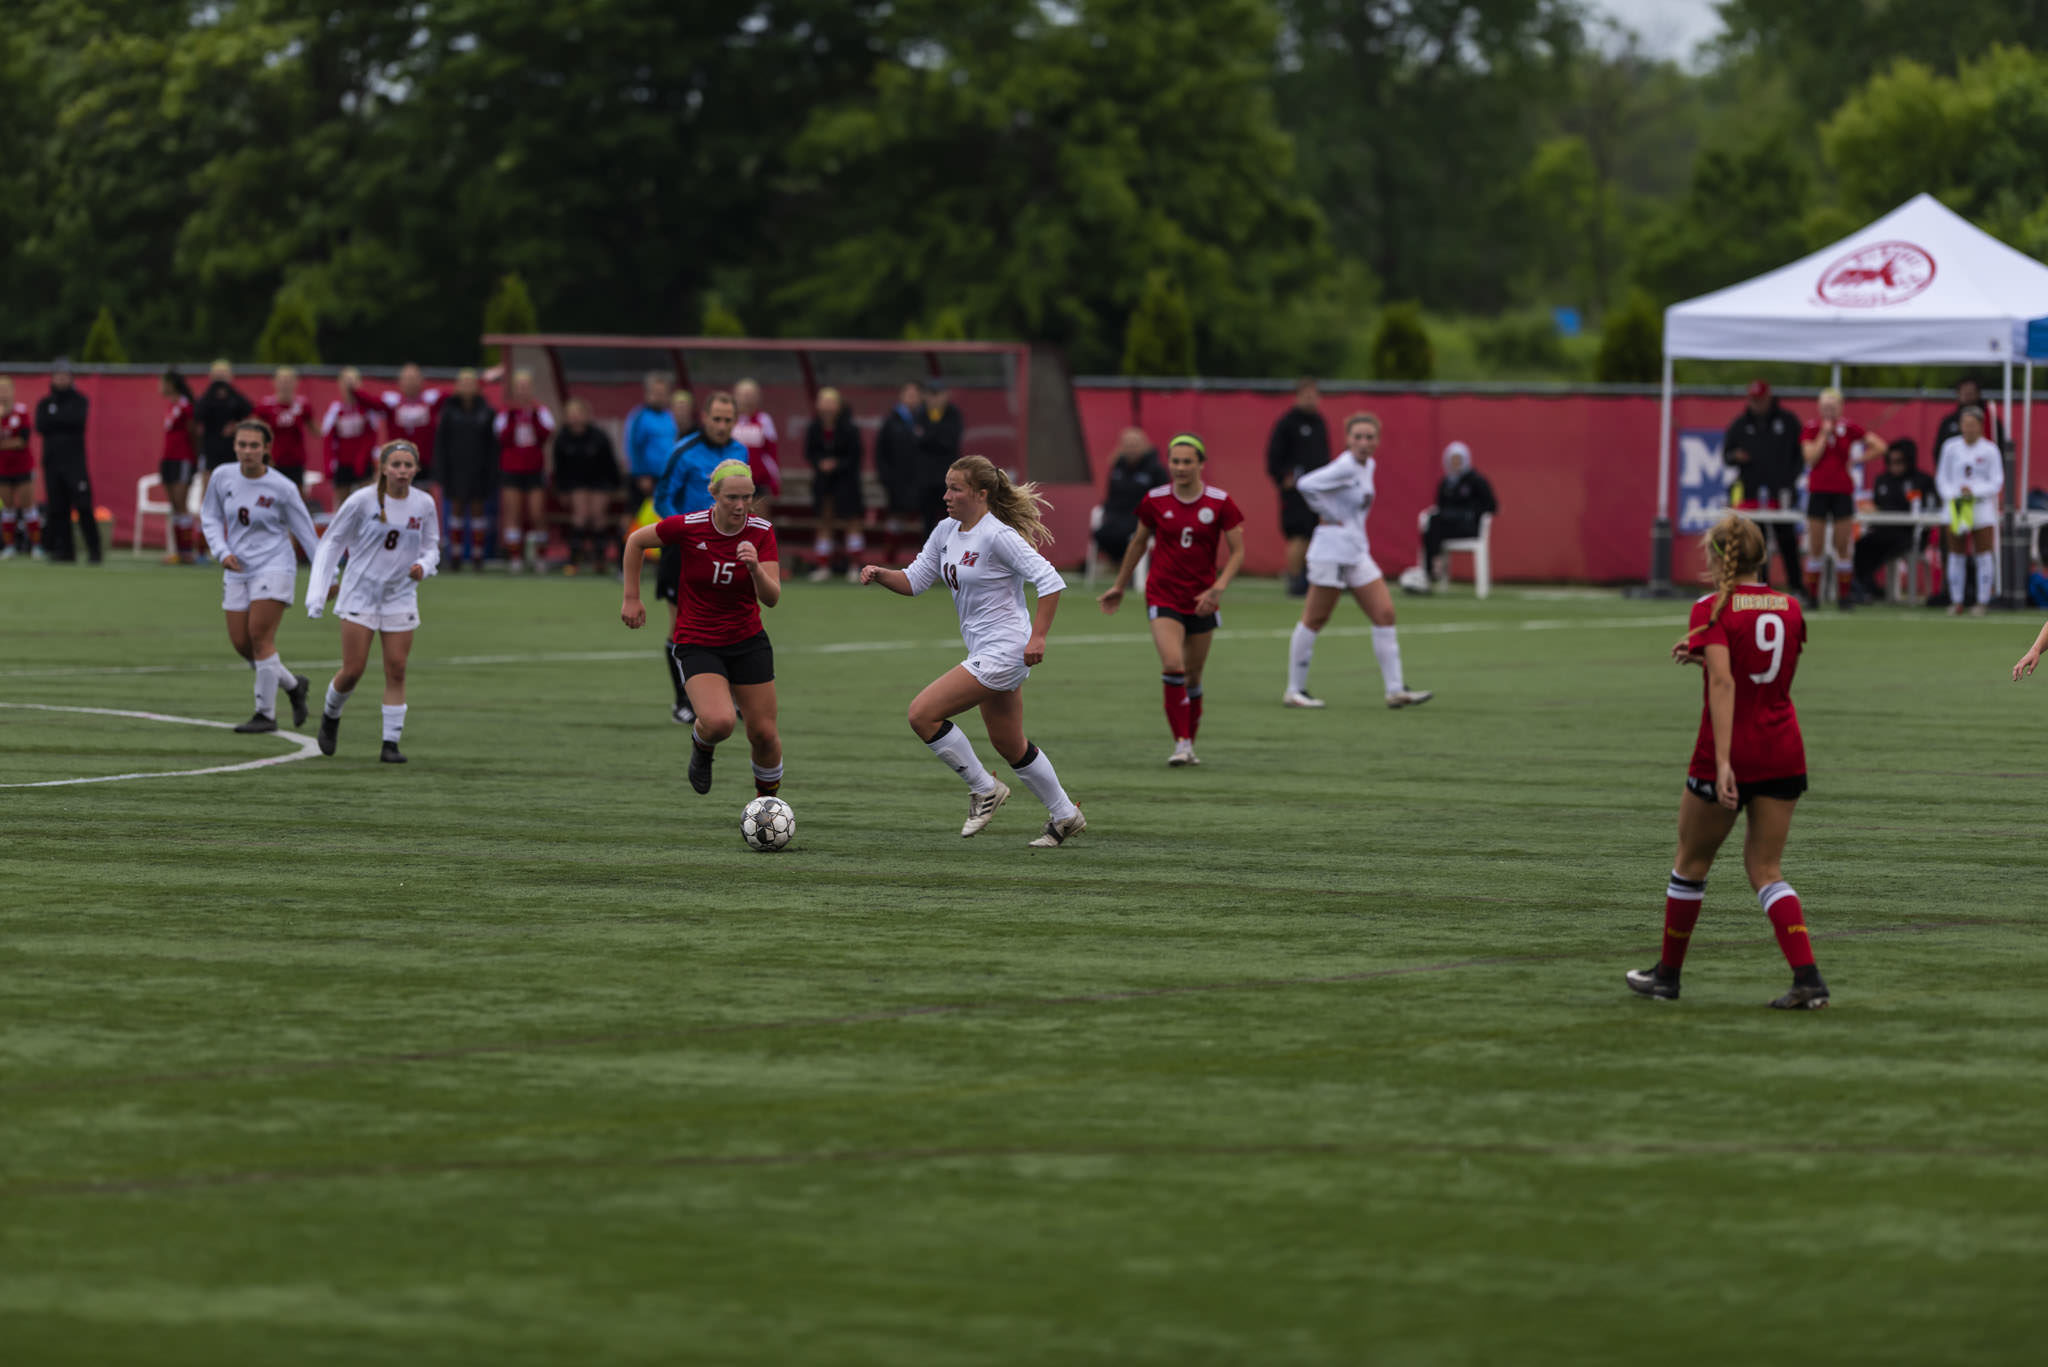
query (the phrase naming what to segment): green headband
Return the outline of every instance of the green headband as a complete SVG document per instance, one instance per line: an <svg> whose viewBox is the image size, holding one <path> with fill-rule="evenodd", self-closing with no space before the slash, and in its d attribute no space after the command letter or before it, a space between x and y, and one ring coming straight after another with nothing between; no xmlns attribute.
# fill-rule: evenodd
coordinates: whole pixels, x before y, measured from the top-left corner
<svg viewBox="0 0 2048 1367"><path fill-rule="evenodd" d="M707 481L707 487L715 490L716 486L724 480L736 475L745 476L751 479L751 470L748 462L736 459L730 459L721 462L713 469Z"/></svg>
<svg viewBox="0 0 2048 1367"><path fill-rule="evenodd" d="M1196 435L1189 433L1184 433L1174 436L1169 443L1169 452L1173 447L1185 445L1194 449L1202 459L1206 461L1206 449L1202 440Z"/></svg>

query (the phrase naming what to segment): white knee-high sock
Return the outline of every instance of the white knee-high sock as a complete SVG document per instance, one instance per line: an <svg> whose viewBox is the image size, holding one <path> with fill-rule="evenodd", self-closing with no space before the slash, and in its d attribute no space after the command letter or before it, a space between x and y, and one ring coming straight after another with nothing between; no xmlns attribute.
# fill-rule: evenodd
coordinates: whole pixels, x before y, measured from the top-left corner
<svg viewBox="0 0 2048 1367"><path fill-rule="evenodd" d="M278 656L273 654L254 661L256 676L254 687L255 707L258 714L274 718L276 693L289 677L282 668Z"/></svg>
<svg viewBox="0 0 2048 1367"><path fill-rule="evenodd" d="M1947 590L1953 604L1962 606L1965 595L1965 556L1959 552L1951 552L1947 555L1945 570L1947 581Z"/></svg>
<svg viewBox="0 0 2048 1367"><path fill-rule="evenodd" d="M1372 647L1382 673L1385 690L1389 694L1401 691L1404 687L1403 674L1396 627L1391 626L1373 626L1371 632Z"/></svg>
<svg viewBox="0 0 2048 1367"><path fill-rule="evenodd" d="M325 717L338 719L353 690L346 692L337 691L331 682L326 689L323 713Z"/></svg>
<svg viewBox="0 0 2048 1367"><path fill-rule="evenodd" d="M857 555L863 553L866 548L864 533L859 530L848 531L845 540L845 549L849 555Z"/></svg>
<svg viewBox="0 0 2048 1367"><path fill-rule="evenodd" d="M407 713L407 704L392 705L386 704L381 706L382 724L382 738L385 742L396 743L401 737Z"/></svg>
<svg viewBox="0 0 2048 1367"><path fill-rule="evenodd" d="M1993 552L1978 552L1975 557L1977 577L1977 595L1976 602L1980 604L1989 604L1993 599L1995 580L1995 565Z"/></svg>
<svg viewBox="0 0 2048 1367"><path fill-rule="evenodd" d="M939 733L924 744L960 775L974 793L983 794L993 791L996 785L995 779L977 757L970 741L961 729L947 721L942 723Z"/></svg>
<svg viewBox="0 0 2048 1367"><path fill-rule="evenodd" d="M1301 692L1305 690L1317 640L1317 632L1298 622L1293 628L1288 657L1288 691Z"/></svg>
<svg viewBox="0 0 2048 1367"><path fill-rule="evenodd" d="M1034 745L1029 745L1023 761L1012 767L1018 776L1044 804L1050 817L1056 821L1065 820L1074 816L1078 810L1063 788L1048 758Z"/></svg>

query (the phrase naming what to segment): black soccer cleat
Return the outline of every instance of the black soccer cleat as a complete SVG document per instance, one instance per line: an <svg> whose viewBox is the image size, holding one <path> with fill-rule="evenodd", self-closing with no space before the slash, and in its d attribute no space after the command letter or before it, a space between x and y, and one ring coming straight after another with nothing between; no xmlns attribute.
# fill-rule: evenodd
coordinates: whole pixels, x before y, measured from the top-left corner
<svg viewBox="0 0 2048 1367"><path fill-rule="evenodd" d="M292 710L293 726L303 726L309 714L308 701L310 682L306 676L294 675L294 685L285 691Z"/></svg>
<svg viewBox="0 0 2048 1367"><path fill-rule="evenodd" d="M1676 1001L1680 997L1680 982L1677 974L1666 975L1661 962L1647 969L1627 971L1625 978L1628 987L1637 994L1656 1000Z"/></svg>
<svg viewBox="0 0 2048 1367"><path fill-rule="evenodd" d="M712 785L712 773L713 751L692 743L692 754L687 773L688 780L694 791L701 795L708 794Z"/></svg>
<svg viewBox="0 0 2048 1367"><path fill-rule="evenodd" d="M340 718L328 716L323 713L317 735L318 748L323 755L330 756L335 755L339 723Z"/></svg>
<svg viewBox="0 0 2048 1367"><path fill-rule="evenodd" d="M233 728L236 733L249 734L275 732L278 728L275 718L259 713L252 715L251 719Z"/></svg>
<svg viewBox="0 0 2048 1367"><path fill-rule="evenodd" d="M1806 984L1795 982L1788 991L1768 1004L1771 1008L1787 1010L1813 1010L1826 1008L1829 1004L1829 988L1817 976L1812 983Z"/></svg>
<svg viewBox="0 0 2048 1367"><path fill-rule="evenodd" d="M403 764L408 762L406 757L400 751L397 742L387 740L382 742L380 753L380 762L390 764Z"/></svg>

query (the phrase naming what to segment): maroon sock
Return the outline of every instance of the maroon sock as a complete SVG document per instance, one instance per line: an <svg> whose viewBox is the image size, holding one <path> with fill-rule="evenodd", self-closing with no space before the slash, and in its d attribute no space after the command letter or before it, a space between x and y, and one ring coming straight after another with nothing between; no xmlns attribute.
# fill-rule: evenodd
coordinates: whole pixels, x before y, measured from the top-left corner
<svg viewBox="0 0 2048 1367"><path fill-rule="evenodd" d="M1188 735L1191 740L1197 736L1203 712L1203 693L1200 685L1191 685L1187 693L1189 713Z"/></svg>
<svg viewBox="0 0 2048 1367"><path fill-rule="evenodd" d="M1161 675L1164 697L1164 706L1171 733L1176 740L1191 739L1192 733L1189 725L1190 711L1184 674L1165 673Z"/></svg>
<svg viewBox="0 0 2048 1367"><path fill-rule="evenodd" d="M1705 884L1703 880L1692 880L1684 878L1674 871L1668 881L1661 964L1674 977L1682 967L1692 932L1702 910Z"/></svg>
<svg viewBox="0 0 2048 1367"><path fill-rule="evenodd" d="M1852 570L1838 567L1836 576L1838 599L1846 600L1851 597Z"/></svg>
<svg viewBox="0 0 2048 1367"><path fill-rule="evenodd" d="M1758 892L1759 900L1770 920L1781 949L1789 965L1796 970L1812 966L1815 960L1801 901L1789 884L1778 880Z"/></svg>

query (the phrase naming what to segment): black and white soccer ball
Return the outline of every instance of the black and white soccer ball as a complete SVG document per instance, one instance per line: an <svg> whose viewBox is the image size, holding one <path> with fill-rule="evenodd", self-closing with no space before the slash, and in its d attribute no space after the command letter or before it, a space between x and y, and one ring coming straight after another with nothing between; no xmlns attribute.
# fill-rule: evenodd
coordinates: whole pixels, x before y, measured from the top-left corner
<svg viewBox="0 0 2048 1367"><path fill-rule="evenodd" d="M743 812L740 831L747 845L756 852L779 852L788 846L795 832L795 816L789 804L778 797L757 797L748 803Z"/></svg>
<svg viewBox="0 0 2048 1367"><path fill-rule="evenodd" d="M1422 566L1416 565L1403 570L1398 577L1398 583L1405 592L1418 595L1425 595L1431 593L1432 585L1428 573Z"/></svg>

